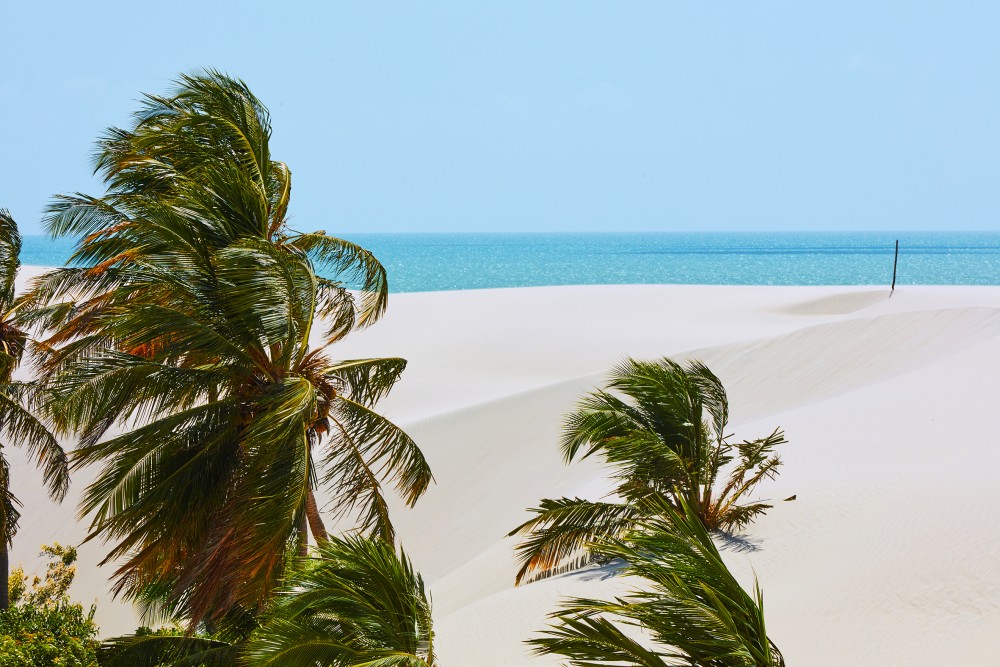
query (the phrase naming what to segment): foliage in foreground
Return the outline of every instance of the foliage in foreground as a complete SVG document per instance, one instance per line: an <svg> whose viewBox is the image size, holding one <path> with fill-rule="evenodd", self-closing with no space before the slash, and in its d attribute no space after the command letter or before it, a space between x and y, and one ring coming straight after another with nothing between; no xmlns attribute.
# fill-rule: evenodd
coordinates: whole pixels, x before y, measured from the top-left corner
<svg viewBox="0 0 1000 667"><path fill-rule="evenodd" d="M626 561L625 574L642 578L648 585L641 590L616 600L571 599L554 616L558 622L541 637L529 640L537 653L565 655L575 667L594 667L604 664L622 667L664 667L680 665L691 667L784 667L784 659L766 632L761 589L755 584L753 596L744 591L725 565L701 519L682 497L680 510L664 502L655 517L642 520L627 540L611 540L599 547L603 555Z"/></svg>
<svg viewBox="0 0 1000 667"><path fill-rule="evenodd" d="M244 83L216 72L182 77L172 96L147 96L130 129L111 129L99 143L97 167L109 190L102 198L74 195L57 198L46 224L51 234L81 238L69 264L35 281L29 299L34 321L50 330L43 370L53 397L48 407L57 427L80 438L73 464L100 466L100 472L84 494L79 510L92 518L90 537L113 545L105 562L118 561L114 592L195 626L200 620L218 621L234 609L257 613L265 607L281 577L289 553L304 550L309 530L319 539L325 535L313 493L320 484L329 492L333 512L356 520L359 531L394 538L383 485L393 485L408 505L416 502L432 482L431 470L413 439L373 408L398 380L407 362L399 358L335 361L325 347L377 319L385 309L388 291L384 268L367 250L320 231L305 234L288 227L291 170L271 157L269 112ZM362 288L356 293L319 270Z"/></svg>
<svg viewBox="0 0 1000 667"><path fill-rule="evenodd" d="M94 607L85 612L81 604L70 601L67 591L75 575L76 549L55 544L42 547L42 553L50 558L44 578L34 577L30 582L21 568L15 568L10 577L10 608L0 612L0 667L92 667L96 666L97 628L93 621Z"/></svg>
<svg viewBox="0 0 1000 667"><path fill-rule="evenodd" d="M153 635L124 637L108 642L101 648L99 662L104 667L227 667L238 664L247 667L435 667L431 610L421 575L415 572L409 559L382 540L346 536L322 541L313 554L289 575L260 627L242 636L230 626L217 637L185 637L181 635Z"/></svg>
<svg viewBox="0 0 1000 667"><path fill-rule="evenodd" d="M607 388L588 395L566 419L561 447L567 463L596 454L604 458L616 483L613 502L595 502L579 498L543 499L531 518L510 533L528 536L517 548L522 567L517 575L517 583L531 576L543 576L553 572L575 557L592 554L590 544L603 540L620 538L643 519L655 517L660 507L687 507L709 529L731 530L744 527L772 506L764 502L742 502L762 480L775 477L781 460L772 450L786 441L780 428L763 438L733 444L726 434L729 411L727 394L720 380L703 364L694 360L684 366L664 357L656 362L629 359L613 370ZM717 483L727 471L728 476L720 487Z"/></svg>

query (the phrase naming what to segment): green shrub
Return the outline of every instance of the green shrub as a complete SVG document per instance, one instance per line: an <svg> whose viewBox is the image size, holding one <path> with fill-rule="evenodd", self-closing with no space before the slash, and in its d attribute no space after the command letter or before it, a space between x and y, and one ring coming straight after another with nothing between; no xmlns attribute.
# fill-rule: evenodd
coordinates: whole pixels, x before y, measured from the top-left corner
<svg viewBox="0 0 1000 667"><path fill-rule="evenodd" d="M42 547L42 554L50 558L44 578L36 576L29 580L20 567L11 572L9 586L11 606L8 610L0 612L0 667L96 667L97 627L93 621L95 606L85 611L82 605L70 601L67 591L75 575L76 549L55 544Z"/></svg>

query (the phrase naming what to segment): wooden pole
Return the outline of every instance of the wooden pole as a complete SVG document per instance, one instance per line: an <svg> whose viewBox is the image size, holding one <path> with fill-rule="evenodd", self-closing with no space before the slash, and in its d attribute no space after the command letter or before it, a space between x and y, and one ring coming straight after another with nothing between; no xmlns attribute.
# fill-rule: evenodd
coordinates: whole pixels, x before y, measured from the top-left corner
<svg viewBox="0 0 1000 667"><path fill-rule="evenodd" d="M895 252L894 261L892 282L890 294L890 299L894 291L896 281L898 261L899 245L898 238L895 243Z"/></svg>

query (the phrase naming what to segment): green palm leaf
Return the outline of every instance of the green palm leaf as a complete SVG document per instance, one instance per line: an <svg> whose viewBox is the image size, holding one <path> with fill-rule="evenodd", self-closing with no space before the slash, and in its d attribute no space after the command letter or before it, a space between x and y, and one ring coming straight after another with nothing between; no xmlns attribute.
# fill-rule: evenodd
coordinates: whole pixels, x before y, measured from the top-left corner
<svg viewBox="0 0 1000 667"><path fill-rule="evenodd" d="M385 270L369 251L345 240L330 236L322 232L298 235L288 240L288 244L303 251L315 260L322 270L345 276L347 283L359 283L362 297L357 318L359 325L363 327L372 323L384 313L388 300L388 282Z"/></svg>
<svg viewBox="0 0 1000 667"><path fill-rule="evenodd" d="M434 653L431 609L422 579L404 554L397 554L392 546L381 540L349 537L331 539L318 546L314 559L290 577L272 612L271 617L253 637L245 653L247 667L313 667L320 665L418 667L434 667L436 660Z"/></svg>
<svg viewBox="0 0 1000 667"><path fill-rule="evenodd" d="M567 601L556 615L557 624L540 637L529 641L538 653L566 655L572 664L580 667L607 664L654 667L683 664L695 667L783 667L783 657L766 633L760 588L751 597L729 572L701 519L683 499L679 510L669 503L661 503L655 518L640 522L638 529L625 540L612 540L601 546L602 552L625 561L625 573L646 580L646 587L616 601L577 599ZM637 633L622 631L629 626L642 629L649 639L643 641Z"/></svg>
<svg viewBox="0 0 1000 667"><path fill-rule="evenodd" d="M15 281L20 265L19 255L21 248L21 237L15 222L6 209L0 209L0 310L8 311L14 302Z"/></svg>
<svg viewBox="0 0 1000 667"><path fill-rule="evenodd" d="M222 641L199 637L148 635L120 637L106 642L100 647L98 654L98 664L104 667L163 667L167 664L171 667L233 667L236 663L237 648L232 644Z"/></svg>
<svg viewBox="0 0 1000 667"><path fill-rule="evenodd" d="M407 503L412 506L422 495L433 480L430 467L416 443L396 425L359 402L340 396L332 404L329 419L331 423L326 454L323 459L324 474L323 481L332 485L334 506L339 517L359 507L363 508L358 527L363 532L376 532L390 543L395 533L388 516L388 508L382 494L381 484L383 480L393 484Z"/></svg>
<svg viewBox="0 0 1000 667"><path fill-rule="evenodd" d="M22 505L11 490L10 465L0 450L0 549L8 549L11 544L16 533L21 515L19 509Z"/></svg>
<svg viewBox="0 0 1000 667"><path fill-rule="evenodd" d="M36 390L33 386L22 383L10 382L0 387L0 438L25 448L27 453L43 471L43 478L48 488L49 495L58 502L66 496L70 480L67 455L49 430L37 417L24 407L25 396L33 394Z"/></svg>
<svg viewBox="0 0 1000 667"><path fill-rule="evenodd" d="M743 528L772 507L767 501L745 502L760 483L777 475L781 460L772 451L786 440L779 428L765 438L737 443L730 442L726 432L729 411L728 400L721 380L699 361L680 364L665 358L654 361L626 360L612 370L605 390L598 390L582 398L576 410L565 417L561 445L566 462L599 455L609 467L617 503L591 503L581 500L544 500L537 516L513 531L527 536L518 548L522 566L516 581L540 574L545 575L563 567L597 537L619 536L626 524L615 524L617 533L609 529L609 516L628 516L629 522L654 517L663 501L677 509L686 503L709 529L730 530ZM717 480L728 470L728 480L719 487ZM593 514L574 512L586 506Z"/></svg>
<svg viewBox="0 0 1000 667"><path fill-rule="evenodd" d="M529 510L536 515L513 530L509 535L525 534L529 536L516 548L521 567L516 576L515 584L521 584L531 572L551 572L567 560L585 554L596 542L621 537L640 515L632 506L616 503L597 503L578 498L542 499L539 507Z"/></svg>

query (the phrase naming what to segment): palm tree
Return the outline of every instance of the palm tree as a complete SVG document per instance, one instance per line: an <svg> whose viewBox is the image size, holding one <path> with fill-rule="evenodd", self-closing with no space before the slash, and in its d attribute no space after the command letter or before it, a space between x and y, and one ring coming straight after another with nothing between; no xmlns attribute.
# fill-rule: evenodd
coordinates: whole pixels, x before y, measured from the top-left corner
<svg viewBox="0 0 1000 667"><path fill-rule="evenodd" d="M52 206L46 223L51 234L83 237L68 265L35 281L29 299L35 320L51 330L44 368L53 397L48 407L58 428L80 436L74 465L100 464L103 469L82 497L81 511L93 517L90 536L114 543L105 561L124 560L116 572L115 591L133 600L157 603L162 611L192 623L221 618L234 609L262 610L281 574L290 549L303 552L309 527L319 540L325 537L313 490L322 483L329 489L336 518L353 518L358 530L392 540L394 533L382 484L391 482L409 505L415 503L432 481L430 469L415 442L373 408L400 377L406 362L398 358L334 361L326 347L379 318L388 300L385 270L367 250L322 232L300 233L287 226L291 170L269 157L270 121L266 110L244 83L215 72L183 77L171 97L148 96L131 130L112 129L99 143L97 167L109 187L105 197L63 196ZM328 323L321 333L317 317Z"/></svg>
<svg viewBox="0 0 1000 667"><path fill-rule="evenodd" d="M726 393L721 381L701 362L693 361L684 366L666 358L654 362L629 359L613 370L606 390L597 391L584 398L576 410L566 418L561 447L567 463L597 454L603 457L617 483L612 502L594 502L579 498L543 499L532 518L509 533L529 536L517 548L522 566L515 579L519 583L530 575L546 575L579 557L588 558L590 544L604 538L617 538L665 503L679 509L683 500L708 529L730 530L744 527L772 506L764 502L740 503L762 480L776 476L780 461L772 449L786 441L780 428L763 438L736 443L730 442L726 432L729 408ZM720 489L715 486L728 466L730 474Z"/></svg>
<svg viewBox="0 0 1000 667"><path fill-rule="evenodd" d="M435 667L431 609L422 579L407 557L382 540L356 537L331 538L318 545L314 553L289 574L263 624L250 633L231 632L216 638L159 635L122 637L105 643L98 657L103 667L159 667L182 666L228 667L237 664L247 667Z"/></svg>
<svg viewBox="0 0 1000 667"><path fill-rule="evenodd" d="M598 547L605 556L625 560L624 573L643 579L647 585L644 589L613 601L572 599L553 615L558 622L540 637L528 641L539 654L560 654L570 659L571 666L592 667L602 664L636 667L665 667L676 664L691 667L784 667L784 661L776 645L767 637L761 589L756 583L753 596L744 591L724 563L700 517L681 494L680 509L669 503L662 503L654 518L641 520L627 540L610 540ZM642 632L628 632L628 627L641 628ZM639 640L642 633L649 641Z"/></svg>
<svg viewBox="0 0 1000 667"><path fill-rule="evenodd" d="M29 338L28 334L18 326L15 302L15 281L20 265L21 238L16 223L6 209L0 209L0 435L4 442L0 443L0 611L8 608L9 550L18 527L20 503L11 490L10 469L9 462L3 454L4 444L24 447L42 470L48 493L57 503L65 497L69 482L67 457L60 445L46 427L30 410L30 404L37 393L37 388L31 384L13 380L13 373L21 363Z"/></svg>
<svg viewBox="0 0 1000 667"><path fill-rule="evenodd" d="M393 546L384 541L350 538L331 538L318 546L315 565L301 569L290 578L269 619L253 637L245 652L246 666L251 667L299 667L332 666L435 667L437 663L434 651L431 607L421 577L404 553L398 556Z"/></svg>

